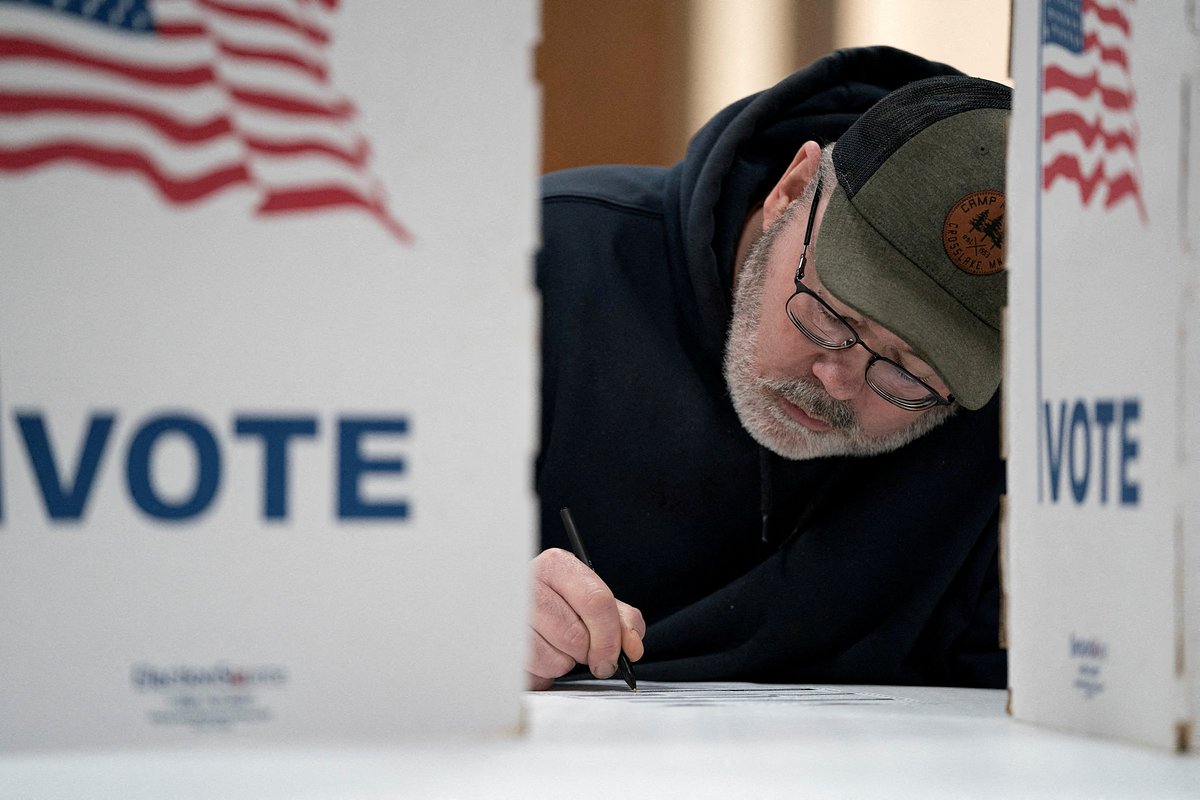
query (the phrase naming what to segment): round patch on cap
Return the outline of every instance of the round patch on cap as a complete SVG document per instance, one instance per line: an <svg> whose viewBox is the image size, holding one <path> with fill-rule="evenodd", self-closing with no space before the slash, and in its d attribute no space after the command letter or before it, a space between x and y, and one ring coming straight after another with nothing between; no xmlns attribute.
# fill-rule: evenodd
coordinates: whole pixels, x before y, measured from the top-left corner
<svg viewBox="0 0 1200 800"><path fill-rule="evenodd" d="M1004 193L995 191L985 190L972 193L959 200L947 213L943 227L943 244L950 261L959 269L969 274L983 276L994 274L1004 269Z"/></svg>

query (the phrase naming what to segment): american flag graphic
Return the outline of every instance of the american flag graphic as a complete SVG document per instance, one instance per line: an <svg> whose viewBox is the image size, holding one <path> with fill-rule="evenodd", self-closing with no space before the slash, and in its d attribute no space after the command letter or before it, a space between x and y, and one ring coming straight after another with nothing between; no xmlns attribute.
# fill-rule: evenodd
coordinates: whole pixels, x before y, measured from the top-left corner
<svg viewBox="0 0 1200 800"><path fill-rule="evenodd" d="M1137 158L1138 128L1135 113L1136 99L1128 57L1133 34L1128 10L1134 0L1043 0L1042 143L1042 187L1045 192L1060 180L1076 184L1083 208L1097 204L1108 210L1123 202L1134 202L1143 220L1146 216L1139 180L1140 171Z"/></svg>
<svg viewBox="0 0 1200 800"><path fill-rule="evenodd" d="M388 209L382 184L368 169L370 146L353 124L357 109L331 84L327 55L338 0L0 0L0 172L22 172L64 161L142 177L171 206L187 206L235 186L253 190L258 217L347 209L370 215L399 241L410 242L410 234Z"/></svg>

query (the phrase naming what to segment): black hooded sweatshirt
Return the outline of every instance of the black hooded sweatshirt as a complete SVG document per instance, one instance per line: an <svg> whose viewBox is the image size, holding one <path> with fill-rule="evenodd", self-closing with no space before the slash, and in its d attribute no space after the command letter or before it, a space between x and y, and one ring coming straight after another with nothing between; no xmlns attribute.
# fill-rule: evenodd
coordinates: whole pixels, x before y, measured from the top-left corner
<svg viewBox="0 0 1200 800"><path fill-rule="evenodd" d="M735 247L749 211L766 196L804 141L831 142L881 96L913 80L957 71L894 49L877 47L835 52L768 89L725 108L693 138L683 161L669 168L636 166L585 167L552 174L544 178L543 243L536 274L543 301L542 425L535 480L540 501L542 546L569 548L558 510L567 505L586 539L594 566L619 598L641 609L648 623L644 657L635 670L643 679L960 685L1002 687L1007 663L998 642L1000 597L997 560L997 520L1004 473L999 455L997 397L981 410L958 415L909 445L883 456L789 461L760 448L739 423L722 375L722 357L729 322Z"/></svg>

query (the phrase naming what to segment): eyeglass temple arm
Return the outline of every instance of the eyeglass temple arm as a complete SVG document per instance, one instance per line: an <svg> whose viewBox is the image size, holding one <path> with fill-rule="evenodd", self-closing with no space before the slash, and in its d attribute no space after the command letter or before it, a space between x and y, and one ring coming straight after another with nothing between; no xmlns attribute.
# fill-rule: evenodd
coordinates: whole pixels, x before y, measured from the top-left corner
<svg viewBox="0 0 1200 800"><path fill-rule="evenodd" d="M804 270L807 258L807 250L810 243L816 215L816 211L821 198L822 186L819 174L810 207L810 212L806 228L802 252L796 270L794 279L798 291L801 287L801 280L804 276Z"/></svg>

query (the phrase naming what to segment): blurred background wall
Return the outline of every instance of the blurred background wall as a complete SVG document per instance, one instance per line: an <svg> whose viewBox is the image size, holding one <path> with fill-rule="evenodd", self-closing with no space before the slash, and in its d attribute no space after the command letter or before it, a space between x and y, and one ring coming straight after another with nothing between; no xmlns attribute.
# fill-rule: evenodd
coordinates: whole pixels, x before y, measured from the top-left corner
<svg viewBox="0 0 1200 800"><path fill-rule="evenodd" d="M897 46L981 77L1008 82L1011 0L606 0L542 0L543 39L537 55L537 76L543 87L543 169L547 171L582 164L615 162L669 165L681 157L689 136L715 112L732 101L766 87L823 54L841 47L880 44Z"/></svg>

